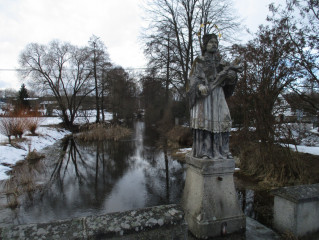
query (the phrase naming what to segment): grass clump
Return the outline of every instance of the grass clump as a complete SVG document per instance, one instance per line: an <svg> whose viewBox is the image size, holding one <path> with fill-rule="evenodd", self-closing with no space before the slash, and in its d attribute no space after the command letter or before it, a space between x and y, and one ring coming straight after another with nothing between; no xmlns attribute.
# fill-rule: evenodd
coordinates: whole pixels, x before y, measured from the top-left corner
<svg viewBox="0 0 319 240"><path fill-rule="evenodd" d="M25 161L26 159L29 163L33 163L36 162L45 157L45 155L38 153L34 148L34 150L29 152L25 158Z"/></svg>
<svg viewBox="0 0 319 240"><path fill-rule="evenodd" d="M78 133L75 137L83 141L95 141L112 140L117 141L130 135L131 135L132 131L130 129L117 125L96 124L91 124L87 129L82 132Z"/></svg>
<svg viewBox="0 0 319 240"><path fill-rule="evenodd" d="M192 145L192 137L191 130L189 127L185 127L177 125L178 126L174 126L169 132L167 132L166 136L169 142L169 145L172 147L176 146L177 147L183 146L184 147L188 147Z"/></svg>
<svg viewBox="0 0 319 240"><path fill-rule="evenodd" d="M245 146L242 146L239 156L240 160L240 167L243 173L254 177L258 180L260 180L259 184L267 188L278 187L290 185L300 184L306 181L305 176L306 176L303 162L300 158L299 153L295 152L287 147L285 147L278 145L274 145L266 146L260 143L255 143L251 142Z"/></svg>
<svg viewBox="0 0 319 240"><path fill-rule="evenodd" d="M10 173L10 178L4 181L4 193L6 194L7 202L7 207L14 209L20 206L21 202L21 198L20 197L26 193L30 193L35 191L41 187L36 185L36 179L39 172L44 172L44 164L40 161L33 162L32 164L28 161L21 161L16 164L12 169Z"/></svg>

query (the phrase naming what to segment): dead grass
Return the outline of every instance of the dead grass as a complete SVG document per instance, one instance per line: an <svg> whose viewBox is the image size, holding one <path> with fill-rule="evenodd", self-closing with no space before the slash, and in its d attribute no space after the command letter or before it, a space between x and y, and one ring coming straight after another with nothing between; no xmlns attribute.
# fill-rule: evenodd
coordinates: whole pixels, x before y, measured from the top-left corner
<svg viewBox="0 0 319 240"><path fill-rule="evenodd" d="M187 127L179 126L174 126L170 131L166 133L166 138L167 136L169 146L174 148L185 147L190 147L192 144L192 138L191 129Z"/></svg>
<svg viewBox="0 0 319 240"><path fill-rule="evenodd" d="M293 233L289 232L283 232L285 233L281 234L282 239L285 240L297 240L300 238L295 237Z"/></svg>
<svg viewBox="0 0 319 240"><path fill-rule="evenodd" d="M30 163L34 163L45 157L45 155L38 153L34 148L34 150L29 152L26 157L25 160L26 160Z"/></svg>
<svg viewBox="0 0 319 240"><path fill-rule="evenodd" d="M25 193L29 193L34 191L40 187L36 185L36 178L39 171L44 171L44 167L40 160L35 163L31 163L28 161L21 161L16 164L11 171L10 175L10 179L6 180L4 183L4 191L6 195L7 199L7 207L13 209L17 208L20 204L19 197Z"/></svg>
<svg viewBox="0 0 319 240"><path fill-rule="evenodd" d="M130 129L117 125L96 124L92 124L85 130L75 135L75 137L83 141L95 141L112 140L117 141L130 135L131 135L132 131Z"/></svg>
<svg viewBox="0 0 319 240"><path fill-rule="evenodd" d="M239 156L241 164L240 167L242 173L253 177L258 180L260 186L266 189L291 185L304 184L311 184L319 182L319 156L301 153L296 152L288 148L277 145L272 146L272 148L267 150L268 149L263 147L258 143L246 143L246 146L242 147Z"/></svg>

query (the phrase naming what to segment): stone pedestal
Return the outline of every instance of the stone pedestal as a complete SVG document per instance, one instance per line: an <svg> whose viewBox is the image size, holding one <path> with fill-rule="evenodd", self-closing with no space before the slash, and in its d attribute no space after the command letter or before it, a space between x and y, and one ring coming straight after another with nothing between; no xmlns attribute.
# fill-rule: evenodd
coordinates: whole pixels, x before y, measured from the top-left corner
<svg viewBox="0 0 319 240"><path fill-rule="evenodd" d="M186 161L188 165L187 169L185 185L182 200L182 204L185 214L185 219L188 224L189 230L198 238L207 239L205 238L219 236L236 232L245 231L246 225L246 220L239 205L237 196L234 185L233 176L235 165L234 159L202 159L193 157L188 154Z"/></svg>

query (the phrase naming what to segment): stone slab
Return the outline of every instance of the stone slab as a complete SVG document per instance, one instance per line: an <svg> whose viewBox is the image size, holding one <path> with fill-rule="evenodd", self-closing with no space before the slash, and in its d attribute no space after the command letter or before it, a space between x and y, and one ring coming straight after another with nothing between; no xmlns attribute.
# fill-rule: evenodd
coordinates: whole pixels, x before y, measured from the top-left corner
<svg viewBox="0 0 319 240"><path fill-rule="evenodd" d="M246 217L246 231L243 233L236 233L228 235L212 238L215 240L278 240L282 238L277 234L277 233L253 219L252 218ZM189 233L188 238L190 240L197 240L197 238L190 234Z"/></svg>
<svg viewBox="0 0 319 240"><path fill-rule="evenodd" d="M111 238L106 235L95 235L89 236L85 231L84 218L80 218L72 220L59 221L43 224L33 224L0 228L0 239L51 239L100 239L123 240L144 240L142 239L159 240L166 239L183 240L187 239L192 240L197 240L190 232L187 232L187 227L184 221L180 221L179 215L180 213L180 207L176 205L170 205L163 208L164 214L171 210L174 210L169 213L172 217L169 225L160 226L154 223L154 228L147 230L143 230L136 232L133 231L129 234L124 234L124 230L122 236L119 234L112 234ZM246 220L246 233L228 235L221 237L214 238L214 240L275 240L280 238L275 232L259 223L257 221L247 217ZM99 222L104 215L106 217L110 215L116 217L122 217L134 215L145 211L141 209L136 211L129 211L121 213L115 213L98 216L96 221ZM94 221L95 216L90 216L89 222ZM150 216L153 208L148 208L149 216ZM97 229L102 228L103 224L97 225ZM76 228L72 227L75 222ZM155 211L159 210L157 207ZM114 219L116 222L118 219Z"/></svg>
<svg viewBox="0 0 319 240"><path fill-rule="evenodd" d="M13 226L9 227L5 227L0 230L0 239L7 240L22 239L26 240L55 239L53 240L67 239L64 237L68 236L69 239L86 239L86 234L83 227L84 221L83 217L78 219L59 221L53 222L48 224L44 223L40 224L33 224Z"/></svg>
<svg viewBox="0 0 319 240"><path fill-rule="evenodd" d="M278 231L283 232L289 232L293 234L298 237L304 236L318 232L319 232L319 184L314 184L312 185L304 185L288 187L282 188L274 191L274 226Z"/></svg>
<svg viewBox="0 0 319 240"><path fill-rule="evenodd" d="M319 184L313 184L311 185L304 185L285 187L281 188L274 191L273 192L274 195L288 200L297 203L302 202L306 202L319 201Z"/></svg>
<svg viewBox="0 0 319 240"><path fill-rule="evenodd" d="M222 173L233 173L235 168L235 163L234 159L208 159L198 158L191 156L191 153L186 155L186 162L187 164L192 166L200 172L201 174L206 175Z"/></svg>

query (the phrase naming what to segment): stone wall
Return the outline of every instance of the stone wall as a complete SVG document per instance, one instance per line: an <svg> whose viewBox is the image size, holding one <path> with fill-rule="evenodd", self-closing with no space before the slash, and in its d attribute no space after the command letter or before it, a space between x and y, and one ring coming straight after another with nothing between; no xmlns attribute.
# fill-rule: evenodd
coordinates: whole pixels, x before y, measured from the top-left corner
<svg viewBox="0 0 319 240"><path fill-rule="evenodd" d="M187 226L184 221L184 213L178 205L165 205L131 211L114 213L98 216L91 216L47 223L33 224L13 226L4 227L0 229L0 239L6 240L19 239L33 240L40 239L126 239L150 239L154 240L159 239L187 239Z"/></svg>

